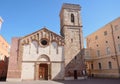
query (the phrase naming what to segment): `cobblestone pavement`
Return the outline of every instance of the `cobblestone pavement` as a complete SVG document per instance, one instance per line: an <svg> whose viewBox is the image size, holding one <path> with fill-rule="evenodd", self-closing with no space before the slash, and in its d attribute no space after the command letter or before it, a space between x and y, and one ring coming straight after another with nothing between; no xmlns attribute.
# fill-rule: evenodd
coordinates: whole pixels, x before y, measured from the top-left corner
<svg viewBox="0 0 120 84"><path fill-rule="evenodd" d="M47 81L29 81L15 82L0 82L0 84L120 84L120 79L100 79L96 78L98 79L90 79L80 80L76 80L62 81L49 81L51 80Z"/></svg>

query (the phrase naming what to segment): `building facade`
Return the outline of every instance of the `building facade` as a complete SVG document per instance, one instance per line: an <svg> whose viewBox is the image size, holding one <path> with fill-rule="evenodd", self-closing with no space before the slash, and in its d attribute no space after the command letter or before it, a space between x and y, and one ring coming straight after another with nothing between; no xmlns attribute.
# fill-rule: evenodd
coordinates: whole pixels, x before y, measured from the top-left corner
<svg viewBox="0 0 120 84"><path fill-rule="evenodd" d="M5 80L7 76L8 62L8 61L10 54L9 55L10 50L9 52L10 46L2 36L0 34L0 80L4 78Z"/></svg>
<svg viewBox="0 0 120 84"><path fill-rule="evenodd" d="M0 35L0 60L3 60L4 61L6 57L8 58L10 54L9 52L10 46L6 40Z"/></svg>
<svg viewBox="0 0 120 84"><path fill-rule="evenodd" d="M87 49L85 50L85 54L86 58L85 56L87 67L87 71L90 76L99 77L109 77L116 78L120 77L120 18L118 18L113 21L107 24L106 25L95 32L86 37Z"/></svg>
<svg viewBox="0 0 120 84"><path fill-rule="evenodd" d="M9 56L10 56L9 52L10 46L8 42L3 38L4 37L0 35L0 80L4 78L5 79L7 75L8 61ZM1 29L2 23L3 21L1 17L0 18L0 31Z"/></svg>
<svg viewBox="0 0 120 84"><path fill-rule="evenodd" d="M82 71L86 70L85 69L83 57L81 52L83 47L82 25L81 23L80 12L80 6L75 4L63 4L60 14L60 18L61 24L60 22L61 30L60 28L61 35L59 35L51 31L46 28L42 28L42 29L25 36L18 38L13 38L12 41L10 56L7 79L8 81L13 80L56 80L60 80L67 79L65 80L75 79L79 79L83 77Z"/></svg>

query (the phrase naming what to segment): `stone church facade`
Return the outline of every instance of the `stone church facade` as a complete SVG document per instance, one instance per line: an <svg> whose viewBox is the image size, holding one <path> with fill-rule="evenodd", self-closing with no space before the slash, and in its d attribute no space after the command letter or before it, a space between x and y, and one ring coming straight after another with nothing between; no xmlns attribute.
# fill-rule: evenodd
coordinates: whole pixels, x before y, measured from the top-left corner
<svg viewBox="0 0 120 84"><path fill-rule="evenodd" d="M62 8L60 12L60 27L61 25L60 31L61 35L59 35L51 31L46 28L42 28L42 29L25 36L18 38L17 37L12 39L12 42L10 55L9 64L8 68L7 81L14 80L59 80L63 80L63 79L67 80L76 79L80 79L82 78L84 74L83 71L85 71L84 59L83 48L83 42L82 29L82 25L80 15L80 11L81 9L79 5L73 4L63 4Z"/></svg>

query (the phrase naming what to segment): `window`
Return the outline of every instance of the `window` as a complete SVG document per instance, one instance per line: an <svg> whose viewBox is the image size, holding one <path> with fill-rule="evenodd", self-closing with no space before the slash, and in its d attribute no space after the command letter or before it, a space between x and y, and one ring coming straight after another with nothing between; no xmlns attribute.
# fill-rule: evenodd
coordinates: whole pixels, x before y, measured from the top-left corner
<svg viewBox="0 0 120 84"><path fill-rule="evenodd" d="M98 38L98 36L95 36L95 40L99 39Z"/></svg>
<svg viewBox="0 0 120 84"><path fill-rule="evenodd" d="M120 37L118 36L117 38L119 39Z"/></svg>
<svg viewBox="0 0 120 84"><path fill-rule="evenodd" d="M71 43L73 43L73 39L71 39Z"/></svg>
<svg viewBox="0 0 120 84"><path fill-rule="evenodd" d="M97 55L99 58L100 54L100 50L97 50Z"/></svg>
<svg viewBox="0 0 120 84"><path fill-rule="evenodd" d="M108 43L108 41L105 42Z"/></svg>
<svg viewBox="0 0 120 84"><path fill-rule="evenodd" d="M118 44L118 50L120 53L120 44Z"/></svg>
<svg viewBox="0 0 120 84"><path fill-rule="evenodd" d="M106 54L109 55L110 53L110 48L108 46L106 49Z"/></svg>
<svg viewBox="0 0 120 84"><path fill-rule="evenodd" d="M98 63L100 71L102 68L101 63Z"/></svg>
<svg viewBox="0 0 120 84"><path fill-rule="evenodd" d="M93 64L91 64L91 68L93 71L94 68Z"/></svg>
<svg viewBox="0 0 120 84"><path fill-rule="evenodd" d="M105 31L104 34L105 37L107 35L107 31Z"/></svg>
<svg viewBox="0 0 120 84"><path fill-rule="evenodd" d="M45 38L42 38L40 41L40 45L41 47L45 47L49 45L49 41Z"/></svg>
<svg viewBox="0 0 120 84"><path fill-rule="evenodd" d="M47 41L46 40L42 40L41 43L43 45L47 45Z"/></svg>
<svg viewBox="0 0 120 84"><path fill-rule="evenodd" d="M112 69L112 64L109 60L108 65L109 65L109 69Z"/></svg>
<svg viewBox="0 0 120 84"><path fill-rule="evenodd" d="M71 22L74 23L74 16L75 15L71 14Z"/></svg>
<svg viewBox="0 0 120 84"><path fill-rule="evenodd" d="M41 44L44 46L48 45L48 41L45 39L41 39Z"/></svg>
<svg viewBox="0 0 120 84"><path fill-rule="evenodd" d="M98 47L98 43L96 46Z"/></svg>
<svg viewBox="0 0 120 84"><path fill-rule="evenodd" d="M75 61L77 59L76 55L75 57Z"/></svg>

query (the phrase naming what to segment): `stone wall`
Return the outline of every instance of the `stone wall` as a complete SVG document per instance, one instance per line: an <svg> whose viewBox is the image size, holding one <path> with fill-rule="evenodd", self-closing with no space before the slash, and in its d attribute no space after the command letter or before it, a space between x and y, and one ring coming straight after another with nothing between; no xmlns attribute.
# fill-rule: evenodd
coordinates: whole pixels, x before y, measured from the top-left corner
<svg viewBox="0 0 120 84"><path fill-rule="evenodd" d="M21 68L18 66L20 66L20 62L19 64L20 60L18 60L18 56L19 44L19 39L21 38L12 38L12 43L10 53L10 55L8 67L7 81L8 81L16 79L14 80L20 80L21 76Z"/></svg>
<svg viewBox="0 0 120 84"><path fill-rule="evenodd" d="M35 32L38 33L38 32L43 34L41 38L40 36L36 38L41 39L39 40L31 40L34 39L34 38L31 39L30 37L33 35L29 35L26 39L26 37L20 40L21 44L23 44L22 47L22 55L21 53L22 61L22 70L21 79L24 80L39 80L39 66L41 63L44 64L48 64L49 69L48 71L49 75L48 73L50 79L55 79L53 80L59 79L63 79L64 77L64 49L63 45L60 45L64 43L60 43L62 42L58 40L59 39L63 39L60 37L56 37L59 38L58 39L51 38L47 38L47 37L43 39L45 39L48 42L47 45L42 45L41 42L38 42L44 37L46 36L46 34L50 33L47 29L47 32L44 32L44 28L42 31ZM28 38L30 39L29 43L22 43ZM27 76L25 75L29 73L29 76ZM26 68L28 71L26 74ZM32 68L32 72L30 71ZM49 37L51 36L47 36ZM58 68L55 68L56 67Z"/></svg>

